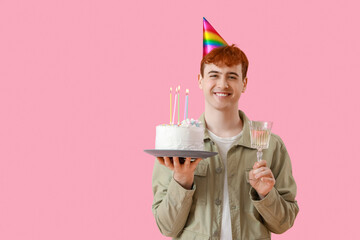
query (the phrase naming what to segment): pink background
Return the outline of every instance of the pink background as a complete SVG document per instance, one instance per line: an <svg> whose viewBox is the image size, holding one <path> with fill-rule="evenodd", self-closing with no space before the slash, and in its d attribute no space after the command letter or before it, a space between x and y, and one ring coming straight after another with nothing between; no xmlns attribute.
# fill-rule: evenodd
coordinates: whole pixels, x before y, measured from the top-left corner
<svg viewBox="0 0 360 240"><path fill-rule="evenodd" d="M151 179L154 158L144 153L143 149L154 148L155 125L169 122L169 88L180 84L182 90L181 109L184 105L184 89L190 88L189 116L196 118L203 112L204 99L196 81L202 54L202 16L206 17L228 43L235 43L246 52L250 61L248 91L241 97L239 105L251 119L266 119L274 121L274 131L284 139L292 160L294 175L298 185L298 200L300 212L293 228L282 235L272 235L275 239L358 239L359 193L359 92L360 84L359 63L360 47L358 1L279 1L144 1L89 1L7 0L0 3L0 240L115 239L167 239L159 233L151 211L152 198Z"/></svg>

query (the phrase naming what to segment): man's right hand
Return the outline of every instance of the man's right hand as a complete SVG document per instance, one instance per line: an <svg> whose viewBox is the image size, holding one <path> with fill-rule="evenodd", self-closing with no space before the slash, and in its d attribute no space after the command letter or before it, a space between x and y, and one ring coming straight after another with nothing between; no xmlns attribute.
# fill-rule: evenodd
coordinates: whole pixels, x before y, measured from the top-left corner
<svg viewBox="0 0 360 240"><path fill-rule="evenodd" d="M194 179L194 172L198 163L203 159L198 157L195 161L191 162L191 158L186 158L185 162L184 164L180 164L179 159L179 157L173 157L173 161L168 157L157 157L159 163L169 168L170 170L174 171L174 175L173 176L175 181L177 181L180 185L186 189L190 190L192 187Z"/></svg>

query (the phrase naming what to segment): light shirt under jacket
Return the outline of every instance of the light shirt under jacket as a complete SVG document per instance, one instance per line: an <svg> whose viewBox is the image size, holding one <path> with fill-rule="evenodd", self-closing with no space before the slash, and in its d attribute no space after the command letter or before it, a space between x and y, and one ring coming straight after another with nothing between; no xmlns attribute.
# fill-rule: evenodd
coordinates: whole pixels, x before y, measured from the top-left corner
<svg viewBox="0 0 360 240"><path fill-rule="evenodd" d="M209 130L208 131L210 138L214 141L218 148L220 157L223 163L224 169L224 176L223 199L223 205L222 216L220 236L220 240L227 240L232 239L231 224L230 208L229 201L228 187L227 174L227 153L233 144L241 137L242 131L235 136L231 137L220 137L216 135Z"/></svg>

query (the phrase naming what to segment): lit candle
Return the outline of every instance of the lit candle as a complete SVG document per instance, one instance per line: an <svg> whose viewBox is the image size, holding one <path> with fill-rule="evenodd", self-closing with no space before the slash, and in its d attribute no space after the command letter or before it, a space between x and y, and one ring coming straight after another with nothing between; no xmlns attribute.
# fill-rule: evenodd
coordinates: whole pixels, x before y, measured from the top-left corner
<svg viewBox="0 0 360 240"><path fill-rule="evenodd" d="M178 87L178 94L177 92L178 96L178 107L177 105L178 111L178 126L180 123L180 104L179 100L180 96L179 98L180 92L180 84Z"/></svg>
<svg viewBox="0 0 360 240"><path fill-rule="evenodd" d="M174 106L172 120L172 124L174 124L175 115L176 107L176 101L177 103L176 99L178 91L176 87L176 92L174 98L175 98L174 101Z"/></svg>
<svg viewBox="0 0 360 240"><path fill-rule="evenodd" d="M188 99L189 89L186 89L185 105L184 115L184 119L185 121L188 117Z"/></svg>
<svg viewBox="0 0 360 240"><path fill-rule="evenodd" d="M172 121L172 87L170 87L170 125Z"/></svg>

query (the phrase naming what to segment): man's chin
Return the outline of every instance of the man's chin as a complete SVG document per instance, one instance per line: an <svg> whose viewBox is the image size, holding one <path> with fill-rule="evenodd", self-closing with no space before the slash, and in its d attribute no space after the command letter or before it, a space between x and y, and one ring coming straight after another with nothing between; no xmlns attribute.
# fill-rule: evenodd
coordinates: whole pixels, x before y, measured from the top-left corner
<svg viewBox="0 0 360 240"><path fill-rule="evenodd" d="M218 104L216 105L211 105L210 107L214 110L224 112L231 111L234 107L231 105L225 104L227 105L223 104Z"/></svg>
<svg viewBox="0 0 360 240"><path fill-rule="evenodd" d="M214 101L206 101L205 104L206 108L218 111L233 111L231 110L236 109L237 111L238 107L237 104L229 101L224 102ZM213 98L212 100L214 100Z"/></svg>

